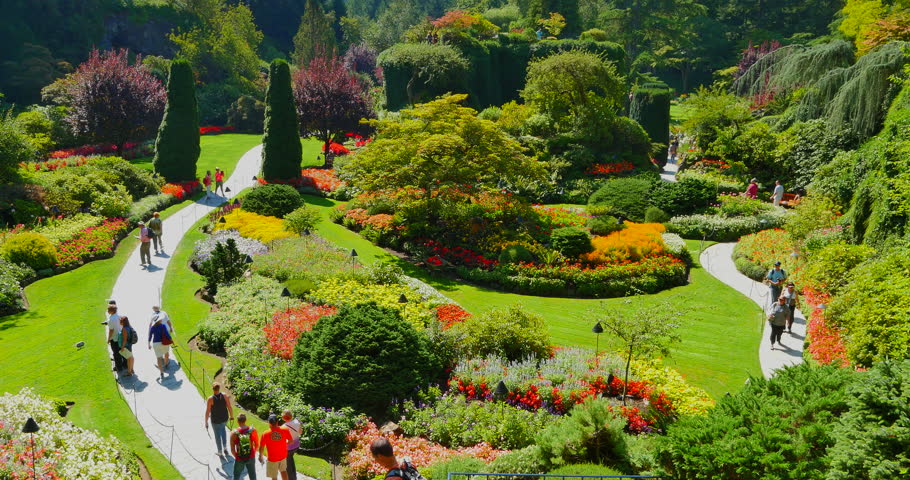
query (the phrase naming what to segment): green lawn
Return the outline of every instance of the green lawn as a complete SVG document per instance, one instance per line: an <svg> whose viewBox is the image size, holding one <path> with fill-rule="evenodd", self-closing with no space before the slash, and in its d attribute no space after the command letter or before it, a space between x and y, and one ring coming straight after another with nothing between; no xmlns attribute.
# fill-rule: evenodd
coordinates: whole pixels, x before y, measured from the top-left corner
<svg viewBox="0 0 910 480"><path fill-rule="evenodd" d="M224 159L238 159L251 148L261 143L262 135L256 134L222 134L202 136L199 141L203 152L197 164L197 174L200 179L205 176L206 171L214 172L215 167L224 168L227 178L232 173L236 160L232 163ZM322 142L315 139L301 139L303 151L302 158L302 168L321 166L324 161L317 161L316 157L321 154ZM152 171L153 167L153 157L144 157L131 160L130 162L144 169Z"/></svg>
<svg viewBox="0 0 910 480"><path fill-rule="evenodd" d="M675 101L671 103L670 109L671 125L678 126L685 122L691 114L690 109L685 103L681 104Z"/></svg>
<svg viewBox="0 0 910 480"><path fill-rule="evenodd" d="M429 283L473 313L479 313L489 309L519 303L546 318L554 344L568 346L572 345L594 347L596 338L590 331L598 310L620 308L634 312L653 302L670 301L684 314L681 343L674 346L672 356L665 361L676 368L692 383L703 388L716 398L725 393L738 390L750 374L760 375L758 348L762 326L759 308L744 296L731 289L697 266L692 271L690 284L652 295L602 300L541 297L505 293L430 276L423 270L412 266L343 227L328 221L328 211L340 202L306 195L307 204L321 209L326 217L317 229L319 234L346 249L356 248L360 262L367 264L382 260L399 263L408 274ZM698 258L700 241L688 241L693 257ZM609 339L604 335L601 345L608 345Z"/></svg>

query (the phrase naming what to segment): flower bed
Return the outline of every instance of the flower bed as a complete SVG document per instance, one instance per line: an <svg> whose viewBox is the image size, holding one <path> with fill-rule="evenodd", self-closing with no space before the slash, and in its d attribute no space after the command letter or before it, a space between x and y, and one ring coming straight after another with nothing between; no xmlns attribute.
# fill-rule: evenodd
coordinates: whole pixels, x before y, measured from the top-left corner
<svg viewBox="0 0 910 480"><path fill-rule="evenodd" d="M236 128L232 126L204 126L199 128L200 135L216 135L226 133L232 133L236 131Z"/></svg>
<svg viewBox="0 0 910 480"><path fill-rule="evenodd" d="M232 229L236 230L244 237L255 239L267 244L275 240L291 237L293 233L284 230L283 219L261 215L239 209L235 209L222 217L225 221L225 223L216 222L215 231Z"/></svg>
<svg viewBox="0 0 910 480"><path fill-rule="evenodd" d="M420 300L420 295L408 286L401 284L390 284L386 285L362 283L356 280L342 280L335 278L329 278L320 283L319 287L308 295L309 299L319 304L336 306L374 302L378 305L398 311L404 319L419 329L425 328L435 317L431 305ZM402 295L408 300L403 303L399 301Z"/></svg>
<svg viewBox="0 0 910 480"><path fill-rule="evenodd" d="M457 304L445 304L436 307L435 311L437 319L440 323L443 330L450 328L454 325L462 322L472 315Z"/></svg>
<svg viewBox="0 0 910 480"><path fill-rule="evenodd" d="M745 275L757 281L763 281L765 277L776 261L781 261L783 269L787 272L789 281L798 282L804 264L799 257L792 256L796 249L787 232L781 229L770 229L741 237L734 249L733 256L737 269Z"/></svg>
<svg viewBox="0 0 910 480"><path fill-rule="evenodd" d="M840 330L828 322L825 314L825 310L818 308L819 305L828 304L831 296L816 291L806 286L803 290L803 307L806 311L811 307L807 328L808 351L813 360L823 365L832 364L847 368L850 364L847 356L846 347Z"/></svg>
<svg viewBox="0 0 910 480"><path fill-rule="evenodd" d="M50 240L53 244L58 245L73 238L86 229L92 227L99 225L104 221L105 218L83 213L80 213L69 217L51 218L44 224L34 228L33 231L41 234Z"/></svg>
<svg viewBox="0 0 910 480"><path fill-rule="evenodd" d="M303 169L301 172L303 179L301 186L311 187L325 193L330 193L334 191L345 184L345 182L337 178L336 174L334 169L325 169L311 168L309 169Z"/></svg>
<svg viewBox="0 0 910 480"><path fill-rule="evenodd" d="M333 154L337 156L346 155L351 151L343 145L332 141L329 145L329 151ZM326 148L323 143L321 150L324 154L326 152Z"/></svg>
<svg viewBox="0 0 910 480"><path fill-rule="evenodd" d="M586 174L591 175L616 175L631 171L635 169L635 166L629 162L620 162L618 163L602 163L593 165L585 171Z"/></svg>
<svg viewBox="0 0 910 480"><path fill-rule="evenodd" d="M83 229L70 240L60 243L57 247L58 267L71 267L96 258L106 258L112 254L117 241L129 226L127 220L120 218L112 218L104 221L100 225Z"/></svg>
<svg viewBox="0 0 910 480"><path fill-rule="evenodd" d="M578 227L584 227L590 219L591 215L584 213L582 209L569 209L565 208L549 207L541 205L533 205L534 211L538 214L540 223L540 229L552 230L556 228L567 227L571 226Z"/></svg>
<svg viewBox="0 0 910 480"><path fill-rule="evenodd" d="M781 228L784 224L789 213L782 209L775 209L772 211L755 216L737 217L725 217L718 215L694 215L674 217L666 224L669 232L678 234L684 238L704 238L708 240L723 242L736 241L742 236L758 232L762 230L773 228Z"/></svg>
<svg viewBox="0 0 910 480"><path fill-rule="evenodd" d="M168 183L162 186L161 192L172 195L181 200L194 193L201 190L200 182L197 179L192 181L173 183Z"/></svg>
<svg viewBox="0 0 910 480"><path fill-rule="evenodd" d="M606 236L595 237L592 241L593 251L582 256L583 260L594 265L615 264L631 261L638 261L646 257L664 255L665 249L662 234L666 229L660 223L639 223L627 222L625 229L614 232Z"/></svg>
<svg viewBox="0 0 910 480"><path fill-rule="evenodd" d="M94 155L108 155L116 152L116 145L110 144L102 144L100 145L88 145L67 149L53 151L49 154L49 158L54 159L63 159L73 157L82 157ZM140 144L129 142L124 145L123 151L120 156L126 160L137 158L146 157L154 154L154 148L151 144L147 143Z"/></svg>
<svg viewBox="0 0 910 480"><path fill-rule="evenodd" d="M18 164L20 168L27 171L42 172L54 171L58 169L69 167L86 165L89 161L89 157L81 156L76 157L68 156L67 157L58 159L35 162L22 162Z"/></svg>
<svg viewBox="0 0 910 480"><path fill-rule="evenodd" d="M333 314L338 310L330 306L317 306L309 304L301 304L273 314L272 319L263 329L266 339L266 343L270 354L286 360L291 359L299 337L302 332L311 330L317 321L324 316Z"/></svg>
<svg viewBox="0 0 910 480"><path fill-rule="evenodd" d="M220 230L200 241L195 244L190 263L197 268L204 262L210 259L213 251L218 243L226 243L228 239L233 239L239 251L243 255L248 255L255 258L268 252L267 247L263 243L253 239L246 238L241 235L235 230Z"/></svg>

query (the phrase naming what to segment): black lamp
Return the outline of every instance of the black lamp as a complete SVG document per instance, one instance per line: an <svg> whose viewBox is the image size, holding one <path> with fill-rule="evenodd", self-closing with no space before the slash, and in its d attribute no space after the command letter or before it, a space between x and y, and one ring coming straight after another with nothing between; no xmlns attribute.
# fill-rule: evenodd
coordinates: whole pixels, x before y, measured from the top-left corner
<svg viewBox="0 0 910 480"><path fill-rule="evenodd" d="M494 391L494 398L497 399L503 400L508 397L509 391L506 385L502 379L497 385L496 389Z"/></svg>
<svg viewBox="0 0 910 480"><path fill-rule="evenodd" d="M34 441L33 434L39 431L40 428L36 421L31 417L29 417L24 425L22 429L22 433L28 433L30 436L31 449L32 453L33 479L37 479L36 468L36 454L34 446Z"/></svg>
<svg viewBox="0 0 910 480"><path fill-rule="evenodd" d="M355 249L352 248L350 255L352 262L352 267L356 262L356 257L358 257L358 254Z"/></svg>
<svg viewBox="0 0 910 480"><path fill-rule="evenodd" d="M622 216L618 216L617 219L617 225L623 225L624 221L624 220Z"/></svg>
<svg viewBox="0 0 910 480"><path fill-rule="evenodd" d="M235 205L240 205L240 203L239 199L235 199L233 203Z"/></svg>
<svg viewBox="0 0 910 480"><path fill-rule="evenodd" d="M230 187L225 187L224 192L226 193L230 193L231 191Z"/></svg>
<svg viewBox="0 0 910 480"><path fill-rule="evenodd" d="M219 219L219 223L226 223L226 221L224 217L222 217Z"/></svg>
<svg viewBox="0 0 910 480"><path fill-rule="evenodd" d="M596 322L592 329L592 333L596 333L596 350L595 354L599 356L599 338L600 334L604 332L604 330L600 322Z"/></svg>
<svg viewBox="0 0 910 480"><path fill-rule="evenodd" d="M398 300L399 303L407 303L408 301L408 300L404 294L401 294Z"/></svg>
<svg viewBox="0 0 910 480"><path fill-rule="evenodd" d="M249 255L247 255L244 260L244 264L249 264L253 263L253 260L251 256ZM286 288L285 290L287 290Z"/></svg>
<svg viewBox="0 0 910 480"><path fill-rule="evenodd" d="M288 288L286 286L281 293L281 296L284 297L290 297L291 295L291 294Z"/></svg>
<svg viewBox="0 0 910 480"><path fill-rule="evenodd" d="M309 229L304 229L302 233L303 235L308 236L309 236L311 232L310 231Z"/></svg>
<svg viewBox="0 0 910 480"><path fill-rule="evenodd" d="M254 175L252 178L252 179L255 183L258 179L258 177Z"/></svg>

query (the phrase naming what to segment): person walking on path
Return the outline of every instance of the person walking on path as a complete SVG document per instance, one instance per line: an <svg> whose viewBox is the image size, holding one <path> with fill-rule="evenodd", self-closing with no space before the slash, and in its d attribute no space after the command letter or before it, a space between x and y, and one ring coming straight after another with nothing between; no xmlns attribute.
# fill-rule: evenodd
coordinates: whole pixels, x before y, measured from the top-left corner
<svg viewBox="0 0 910 480"><path fill-rule="evenodd" d="M745 196L752 199L756 199L758 194L758 187L756 178L751 178L750 183L745 192Z"/></svg>
<svg viewBox="0 0 910 480"><path fill-rule="evenodd" d="M798 306L798 295L793 282L789 282L786 286L781 295L781 296L785 298L785 303L788 307L787 328L788 333L792 334L792 327L795 317L795 311Z"/></svg>
<svg viewBox="0 0 910 480"><path fill-rule="evenodd" d="M277 479L280 474L282 480L288 480L287 463L288 445L293 441L289 429L283 426L279 426L277 415L271 414L268 419L270 425L270 429L262 434L260 443L259 456L260 463L265 463L263 452L267 452L268 462L266 466L266 476L273 480Z"/></svg>
<svg viewBox="0 0 910 480"><path fill-rule="evenodd" d="M213 395L207 399L204 420L205 429L209 429L209 420L211 419L212 430L215 436L216 452L220 455L227 455L227 450L226 425L229 420L233 420L233 412L230 400L227 396L220 392L220 384L216 382L212 384Z"/></svg>
<svg viewBox="0 0 910 480"><path fill-rule="evenodd" d="M292 479L296 479L296 467L294 457L295 454L300 445L300 438L302 427L301 421L295 418L290 410L284 410L282 416L284 423L284 427L288 428L292 438L292 442L287 445L287 467L288 477Z"/></svg>
<svg viewBox="0 0 910 480"><path fill-rule="evenodd" d="M217 194L220 189L221 195L224 196L224 190L223 186L224 180L224 172L218 167L216 167L214 176L215 180L215 193Z"/></svg>
<svg viewBox="0 0 910 480"><path fill-rule="evenodd" d="M138 222L139 234L136 238L139 238L140 242L140 266L152 266L151 260L150 249L151 244L150 229L148 229L143 221Z"/></svg>
<svg viewBox="0 0 910 480"><path fill-rule="evenodd" d="M678 138L675 135L669 147L669 160L671 164L675 164L678 152L679 145L680 143Z"/></svg>
<svg viewBox="0 0 910 480"><path fill-rule="evenodd" d="M406 478L420 478L416 468L410 462L406 460L399 462L395 456L393 448L391 444L387 438L383 437L373 441L370 446L370 451L376 462L388 471L385 476L385 480L403 480Z"/></svg>
<svg viewBox="0 0 910 480"><path fill-rule="evenodd" d="M153 313L150 319L150 327L158 320L166 327L172 345L175 341L175 331L172 323L167 313L162 310L156 305L152 307ZM170 348L168 348L164 355L164 368L166 369L169 364L169 360Z"/></svg>
<svg viewBox="0 0 910 480"><path fill-rule="evenodd" d="M780 346L785 348L781 342L781 338L786 325L789 310L785 303L785 299L782 295L775 304L771 308L768 315L768 320L771 325L771 334L770 336L771 346L772 351L776 341Z"/></svg>
<svg viewBox="0 0 910 480"><path fill-rule="evenodd" d="M126 366L126 361L120 354L119 339L122 327L116 304L109 304L107 310L107 341L112 352L114 365L113 370L118 372L123 370Z"/></svg>
<svg viewBox="0 0 910 480"><path fill-rule="evenodd" d="M162 236L163 230L163 223L160 217L160 212L154 212L152 219L149 220L148 227L154 235L152 237L153 244L156 254L163 253L163 240Z"/></svg>
<svg viewBox="0 0 910 480"><path fill-rule="evenodd" d="M212 176L211 171L207 171L205 176L203 179L203 183L206 193L206 199L210 198L209 197L212 192Z"/></svg>
<svg viewBox="0 0 910 480"><path fill-rule="evenodd" d="M783 198L784 192L784 188L780 181L776 180L772 195L772 202L775 207L779 206Z"/></svg>
<svg viewBox="0 0 910 480"><path fill-rule="evenodd" d="M770 289L770 301L775 302L780 296L783 284L788 278L787 273L781 267L781 261L776 261L773 268L770 270L766 276L766 280L768 281Z"/></svg>
<svg viewBox="0 0 910 480"><path fill-rule="evenodd" d="M154 317L155 321L149 328L148 337L148 349L154 349L157 365L161 379L163 380L165 371L167 364L165 357L169 353L170 346L173 342L167 328L162 322L160 317Z"/></svg>
<svg viewBox="0 0 910 480"><path fill-rule="evenodd" d="M254 427L246 425L246 415L242 413L237 418L238 428L232 431L230 438L231 452L235 460L232 478L234 480L240 480L245 470L250 480L256 480L255 458L259 443L258 434Z"/></svg>
<svg viewBox="0 0 910 480"><path fill-rule="evenodd" d="M132 351L132 347L138 337L135 331L130 325L129 319L125 316L120 317L121 328L118 340L118 344L120 351L120 355L125 359L126 363L127 372L124 376L130 376L134 375L133 365L135 360Z"/></svg>

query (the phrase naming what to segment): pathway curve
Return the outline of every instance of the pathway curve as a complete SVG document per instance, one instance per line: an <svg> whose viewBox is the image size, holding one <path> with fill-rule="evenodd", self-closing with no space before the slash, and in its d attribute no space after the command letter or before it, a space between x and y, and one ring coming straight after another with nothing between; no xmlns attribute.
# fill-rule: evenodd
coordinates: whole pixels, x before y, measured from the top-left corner
<svg viewBox="0 0 910 480"><path fill-rule="evenodd" d="M677 182L675 177L678 170L678 165L674 163L670 163L669 160L664 167L660 174L662 180L669 182Z"/></svg>
<svg viewBox="0 0 910 480"><path fill-rule="evenodd" d="M170 367L161 381L154 355L147 347L147 330L152 305L160 305L161 291L171 254L183 236L198 220L218 206L222 198L207 200L203 199L180 210L163 222L163 238L166 254L152 256L153 266L147 269L140 266L138 246L133 252L117 279L111 298L117 301L120 314L129 316L141 339L134 347L136 376L120 377L118 383L127 402L151 441L187 480L231 478L233 460L224 460L216 454L210 431L203 427L204 400L172 354ZM261 146L257 146L245 153L239 161L232 175L224 184L234 194L254 184L253 177L259 174L261 161ZM183 347L188 339L181 337L178 329L178 339ZM266 478L262 466L257 478Z"/></svg>
<svg viewBox="0 0 910 480"><path fill-rule="evenodd" d="M762 283L754 281L738 271L732 258L735 243L718 243L703 250L700 256L701 266L712 275L727 285L747 296L762 308L762 317L755 321L761 321L764 326L759 349L760 362L763 374L767 378L771 377L775 370L787 366L802 363L803 345L806 333L806 320L800 310L796 310L794 323L792 327L793 334L784 332L781 343L784 348L776 348L772 350L770 342L770 326L765 315L769 305L769 288Z"/></svg>

